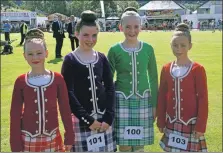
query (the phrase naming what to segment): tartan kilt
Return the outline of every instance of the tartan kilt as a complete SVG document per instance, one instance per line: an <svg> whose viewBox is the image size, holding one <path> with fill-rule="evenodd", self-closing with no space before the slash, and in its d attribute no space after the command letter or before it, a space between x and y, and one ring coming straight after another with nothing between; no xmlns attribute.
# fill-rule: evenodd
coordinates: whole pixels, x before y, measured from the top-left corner
<svg viewBox="0 0 223 153"><path fill-rule="evenodd" d="M24 149L23 152L65 152L63 143L61 135L59 129L58 129L54 131L51 136L41 135L32 138L30 135L24 132L22 132L21 137L22 135L22 140L24 145Z"/></svg>
<svg viewBox="0 0 223 153"><path fill-rule="evenodd" d="M96 131L91 131L88 126L87 126L80 124L79 125L79 120L76 116L72 114L72 120L74 132L75 133L74 144L71 149L72 152L116 152L117 150L115 136L115 134L113 126L111 126L104 132L105 136L105 146L91 151L88 151L87 143L86 141L88 137L101 132ZM102 118L102 115L96 114L91 117L94 117L95 119L99 119Z"/></svg>
<svg viewBox="0 0 223 153"><path fill-rule="evenodd" d="M154 129L153 124L154 120L153 117L152 106L150 102L149 101L151 96L149 91L144 94L144 98L142 98L136 95L132 95L130 98L126 99L125 98L123 94L118 92L116 94L116 99L115 120L115 128L117 144L119 145L128 146L139 146L150 145L154 143ZM144 130L143 138L141 139L124 139L124 130L126 126L142 126Z"/></svg>
<svg viewBox="0 0 223 153"><path fill-rule="evenodd" d="M173 123L169 123L168 121L168 124L164 131L164 134L161 139L160 144L161 148L165 151L170 152L207 152L207 148L206 141L204 136L202 136L198 139L195 139L195 135L193 133L195 127L196 121L197 120L192 120L188 125L184 125L182 122L178 121L177 121ZM188 138L188 145L186 150L181 149L170 146L168 146L169 136L170 133L178 134L179 135ZM186 129L190 129L190 131L184 132L183 130Z"/></svg>

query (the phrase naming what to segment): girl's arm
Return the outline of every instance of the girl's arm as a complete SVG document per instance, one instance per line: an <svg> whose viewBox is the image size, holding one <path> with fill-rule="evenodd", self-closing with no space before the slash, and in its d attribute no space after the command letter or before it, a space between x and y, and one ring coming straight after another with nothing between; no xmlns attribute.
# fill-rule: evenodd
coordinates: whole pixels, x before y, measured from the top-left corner
<svg viewBox="0 0 223 153"><path fill-rule="evenodd" d="M104 56L103 63L103 80L105 88L106 96L106 111L104 115L103 116L102 121L106 122L107 124L111 125L114 119L114 114L115 98L115 92L113 80L113 76L111 71L111 67L106 57L107 56Z"/></svg>
<svg viewBox="0 0 223 153"><path fill-rule="evenodd" d="M111 47L110 49L107 56L109 62L112 75L112 78L114 78L115 68L115 53L112 49Z"/></svg>
<svg viewBox="0 0 223 153"><path fill-rule="evenodd" d="M156 60L153 48L151 46L149 58L148 69L149 83L151 91L151 101L153 108L156 108L157 102L158 86L158 80L157 67Z"/></svg>
<svg viewBox="0 0 223 153"><path fill-rule="evenodd" d="M94 122L94 118L87 113L87 112L80 103L74 94L74 82L75 80L73 79L75 74L74 75L75 71L70 62L69 56L66 56L63 63L61 73L63 76L66 83L67 88L68 92L69 100L70 107L72 112L80 121L87 120L87 122L82 122L84 123L88 126L90 127L93 123ZM90 124L87 124L88 123Z"/></svg>
<svg viewBox="0 0 223 153"><path fill-rule="evenodd" d="M166 125L166 97L168 88L167 87L167 83L165 75L166 74L165 67L163 67L161 72L160 83L158 96L157 113L158 114L157 117L157 124L158 128L164 128Z"/></svg>
<svg viewBox="0 0 223 153"><path fill-rule="evenodd" d="M57 91L58 89L58 100L59 108L61 116L64 126L65 131L64 138L64 144L67 145L73 145L74 143L74 132L72 123L71 112L70 108L69 103L68 93L65 81L64 82L62 75L59 79L59 85Z"/></svg>
<svg viewBox="0 0 223 153"><path fill-rule="evenodd" d="M205 70L203 66L200 66L196 71L195 83L197 95L198 103L198 113L195 129L196 133L197 132L205 133L206 129L208 114L208 98L207 81L206 74Z"/></svg>
<svg viewBox="0 0 223 153"><path fill-rule="evenodd" d="M17 78L16 82L15 80L14 88L12 96L11 108L10 113L10 141L11 151L14 152L18 152L23 151L23 145L21 137L21 118L22 114L23 100L23 92L21 86L21 82L19 78Z"/></svg>

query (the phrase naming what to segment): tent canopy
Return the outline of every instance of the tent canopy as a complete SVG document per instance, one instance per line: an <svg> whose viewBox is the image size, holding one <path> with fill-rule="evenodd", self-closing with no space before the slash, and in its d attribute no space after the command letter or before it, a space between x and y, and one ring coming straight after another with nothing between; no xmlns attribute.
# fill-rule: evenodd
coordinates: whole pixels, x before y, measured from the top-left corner
<svg viewBox="0 0 223 153"><path fill-rule="evenodd" d="M48 17L48 21L54 21L54 18L58 16L59 15L63 16L62 17L63 22L64 20L68 20L68 17L67 16L60 13L53 13L55 14L50 14Z"/></svg>
<svg viewBox="0 0 223 153"><path fill-rule="evenodd" d="M204 4L199 7L200 8L212 8L210 7L214 5L218 5L222 6L222 1L206 1Z"/></svg>
<svg viewBox="0 0 223 153"><path fill-rule="evenodd" d="M140 8L138 9L142 11L151 10L155 10L153 11L158 10L174 10L185 9L183 8L179 5L177 4L173 1L151 1L149 2Z"/></svg>
<svg viewBox="0 0 223 153"><path fill-rule="evenodd" d="M106 20L120 20L120 18L115 16L111 16L111 17L106 18Z"/></svg>

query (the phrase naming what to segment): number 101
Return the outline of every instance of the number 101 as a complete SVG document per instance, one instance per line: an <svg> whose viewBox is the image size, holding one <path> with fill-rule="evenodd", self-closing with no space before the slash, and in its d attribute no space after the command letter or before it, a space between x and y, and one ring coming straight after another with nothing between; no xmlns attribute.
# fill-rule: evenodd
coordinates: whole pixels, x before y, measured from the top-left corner
<svg viewBox="0 0 223 153"><path fill-rule="evenodd" d="M96 138L95 136L94 138L89 140L90 145L98 143L99 142L97 141L102 142L102 138L100 137Z"/></svg>

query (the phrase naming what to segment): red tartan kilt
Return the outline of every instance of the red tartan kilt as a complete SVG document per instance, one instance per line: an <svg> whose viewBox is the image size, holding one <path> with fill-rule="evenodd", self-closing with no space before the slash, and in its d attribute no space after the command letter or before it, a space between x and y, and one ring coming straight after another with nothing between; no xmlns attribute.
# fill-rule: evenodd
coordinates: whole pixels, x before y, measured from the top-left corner
<svg viewBox="0 0 223 153"><path fill-rule="evenodd" d="M60 134L59 129L58 129L54 131L51 136L41 135L40 135L36 137L32 138L29 134L22 132L22 139L24 146L24 152L65 152L63 143L62 138Z"/></svg>
<svg viewBox="0 0 223 153"><path fill-rule="evenodd" d="M161 148L165 151L170 152L207 152L207 148L206 141L204 136L202 136L198 139L195 139L195 135L193 133L195 127L196 121L194 120L187 125L185 125L179 121L177 121L173 123L167 123L167 126L164 131L164 134L161 139L160 144ZM175 148L171 146L168 146L169 136L170 133L174 133L184 137L187 137L188 139L188 143L187 150L179 149L180 148Z"/></svg>

